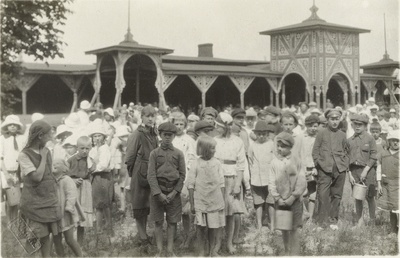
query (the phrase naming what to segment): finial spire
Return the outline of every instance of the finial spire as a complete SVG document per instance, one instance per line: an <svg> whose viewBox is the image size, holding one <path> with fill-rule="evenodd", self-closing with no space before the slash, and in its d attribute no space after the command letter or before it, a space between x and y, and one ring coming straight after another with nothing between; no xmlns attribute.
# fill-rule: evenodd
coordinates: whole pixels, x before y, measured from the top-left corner
<svg viewBox="0 0 400 258"><path fill-rule="evenodd" d="M315 4L315 0L313 0L313 6L309 9L311 12L311 16L307 19L302 22L305 22L315 20L316 20L325 21L321 19L317 14L317 12L319 9Z"/></svg>
<svg viewBox="0 0 400 258"><path fill-rule="evenodd" d="M130 0L126 0L128 1L128 24L127 33L125 34L124 41L120 42L120 44L127 44L125 43L132 44L137 44L138 42L137 43L134 39L133 41L133 36L131 32L130 25Z"/></svg>
<svg viewBox="0 0 400 258"><path fill-rule="evenodd" d="M383 55L383 59L381 60L391 60L388 53L387 52L387 47L386 32L386 25L385 12L384 14L384 36L385 50L385 54Z"/></svg>

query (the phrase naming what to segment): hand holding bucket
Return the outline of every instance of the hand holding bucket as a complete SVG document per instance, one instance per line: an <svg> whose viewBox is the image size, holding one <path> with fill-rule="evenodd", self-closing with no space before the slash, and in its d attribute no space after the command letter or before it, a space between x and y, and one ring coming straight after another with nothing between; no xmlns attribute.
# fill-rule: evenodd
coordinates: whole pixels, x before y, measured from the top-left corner
<svg viewBox="0 0 400 258"><path fill-rule="evenodd" d="M352 196L357 200L361 200L361 201L366 199L367 189L368 189L364 182L360 182L363 184L358 183L354 183Z"/></svg>

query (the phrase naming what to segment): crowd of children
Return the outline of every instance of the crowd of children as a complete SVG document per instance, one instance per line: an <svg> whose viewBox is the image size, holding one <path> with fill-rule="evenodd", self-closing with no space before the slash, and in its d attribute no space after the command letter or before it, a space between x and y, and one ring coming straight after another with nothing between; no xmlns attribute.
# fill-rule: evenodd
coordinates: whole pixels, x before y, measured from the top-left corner
<svg viewBox="0 0 400 258"><path fill-rule="evenodd" d="M112 206L115 201L121 214L131 209L136 223L138 244L143 246L155 243L158 256L175 256L174 249L178 223L182 225L183 248L188 246L190 227L196 225L199 256L218 256L224 238L228 254L235 254L237 245L243 242L240 236L242 215L248 212L245 203L245 196L252 198L256 216L255 225L259 230L266 225L272 231L281 230L286 254L300 255L298 231L305 220L316 222L320 229L338 229L340 204L346 177L354 188L363 185L367 188L365 198L355 199L356 215L354 222L363 226L363 199L367 201L369 212L368 224L375 225L376 208L389 211L392 232L398 233L399 147L399 107L386 110L369 100L365 107L358 105L345 110L339 107L329 108L323 112L313 102L300 104L299 110L269 106L264 108L250 107L245 109L228 107L220 112L211 107L205 107L197 114L192 113L187 116L177 107L164 113L152 106L124 106L119 110L97 108L94 113L87 101L82 101L79 112L69 114L57 127L50 126L43 115L35 113L32 117L32 123L26 133L18 116L8 115L2 123L0 142L2 199L8 220L24 220L36 237L40 239L42 256L49 256L53 242L57 255L64 256L62 237L76 256L82 256L82 247L86 245L85 229L94 227L97 236L103 235L114 236ZM147 234L148 220L155 222L154 239ZM167 249L163 248L163 232L164 218L167 223ZM290 221L288 228L282 227L283 214L290 214L283 219Z"/></svg>

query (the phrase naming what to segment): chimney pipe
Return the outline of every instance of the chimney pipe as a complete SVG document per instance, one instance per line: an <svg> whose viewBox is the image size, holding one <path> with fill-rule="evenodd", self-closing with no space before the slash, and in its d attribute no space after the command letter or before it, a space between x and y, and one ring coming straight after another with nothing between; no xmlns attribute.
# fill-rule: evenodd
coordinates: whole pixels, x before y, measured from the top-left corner
<svg viewBox="0 0 400 258"><path fill-rule="evenodd" d="M204 44L199 44L198 47L198 57L213 57L213 44L211 43L206 43Z"/></svg>

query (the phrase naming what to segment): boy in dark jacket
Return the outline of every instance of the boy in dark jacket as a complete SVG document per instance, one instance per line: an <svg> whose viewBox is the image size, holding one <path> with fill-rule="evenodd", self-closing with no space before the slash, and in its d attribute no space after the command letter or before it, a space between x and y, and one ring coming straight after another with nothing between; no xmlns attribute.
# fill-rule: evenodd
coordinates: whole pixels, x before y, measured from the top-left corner
<svg viewBox="0 0 400 258"><path fill-rule="evenodd" d="M158 129L162 140L161 145L150 153L149 165L147 177L151 190L151 198L150 203L151 217L155 222L155 235L158 252L158 256L162 256L163 246L163 231L164 213L166 213L166 219L168 224L167 233L167 256L175 256L173 251L174 239L177 227L177 223L181 220L182 208L180 193L183 187L183 183L185 179L186 169L183 152L172 146L172 142L177 131L176 126L170 122L166 122L161 124Z"/></svg>

